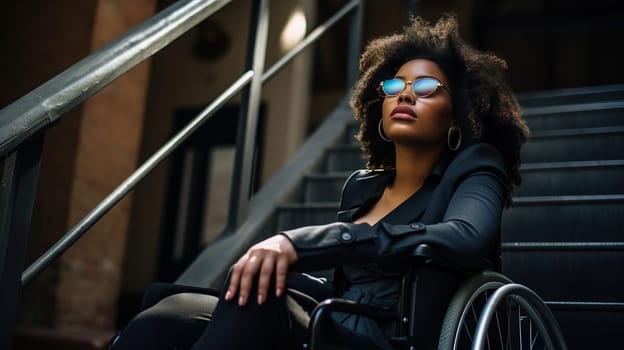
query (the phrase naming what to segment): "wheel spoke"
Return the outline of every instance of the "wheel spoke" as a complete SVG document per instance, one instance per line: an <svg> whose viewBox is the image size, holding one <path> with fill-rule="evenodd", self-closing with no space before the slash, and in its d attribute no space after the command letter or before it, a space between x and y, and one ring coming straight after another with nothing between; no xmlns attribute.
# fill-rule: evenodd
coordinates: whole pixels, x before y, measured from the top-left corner
<svg viewBox="0 0 624 350"><path fill-rule="evenodd" d="M512 345L511 340L512 339L511 334L511 319L512 315L511 314L511 310L509 305L507 305L506 311L507 317L506 315L507 323L507 338L506 345L507 345L506 349L512 349Z"/></svg>
<svg viewBox="0 0 624 350"><path fill-rule="evenodd" d="M520 350L522 350L522 319L520 315L520 306L518 306L518 334L520 337Z"/></svg>
<svg viewBox="0 0 624 350"><path fill-rule="evenodd" d="M506 277L490 273L480 276L481 280L477 278L472 279L451 304L453 312L448 314L446 318L456 321L446 323L446 329L453 329L449 337L441 337L441 343L444 349L463 349L477 344L486 349L517 350L550 349L550 344L564 343L557 335L554 343L548 327L556 329L556 324L551 327L553 317L542 303L541 299L525 287L506 281ZM450 345L446 339L451 339ZM481 328L486 324L488 328ZM450 333L445 331L445 335Z"/></svg>
<svg viewBox="0 0 624 350"><path fill-rule="evenodd" d="M529 345L531 350L533 350L533 347L536 339L537 339L538 334L537 331L534 338L533 336L532 320L530 318L529 320Z"/></svg>
<svg viewBox="0 0 624 350"><path fill-rule="evenodd" d="M504 347L503 339L502 335L501 322L500 324L498 309L495 313L496 323L497 330L501 345L501 349L505 348ZM486 301L487 299L487 291L486 293Z"/></svg>

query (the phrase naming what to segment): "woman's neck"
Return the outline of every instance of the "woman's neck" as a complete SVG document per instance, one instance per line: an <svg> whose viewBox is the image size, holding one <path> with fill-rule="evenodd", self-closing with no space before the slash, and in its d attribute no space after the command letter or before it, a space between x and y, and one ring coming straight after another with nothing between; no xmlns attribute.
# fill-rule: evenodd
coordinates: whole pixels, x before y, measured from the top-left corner
<svg viewBox="0 0 624 350"><path fill-rule="evenodd" d="M392 192L410 194L419 190L422 186L426 178L441 156L444 151L444 147L420 148L422 147L408 147L396 145L396 152L395 167L396 173L394 181L389 188Z"/></svg>

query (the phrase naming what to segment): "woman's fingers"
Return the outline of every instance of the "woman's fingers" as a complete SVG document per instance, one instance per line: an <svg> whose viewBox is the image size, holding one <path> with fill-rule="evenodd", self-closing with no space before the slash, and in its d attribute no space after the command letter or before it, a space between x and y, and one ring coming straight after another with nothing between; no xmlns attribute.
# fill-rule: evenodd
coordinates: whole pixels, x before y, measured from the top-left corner
<svg viewBox="0 0 624 350"><path fill-rule="evenodd" d="M287 274L289 263L287 257L281 256L277 261L275 266L276 278L276 288L275 293L276 297L280 297L284 291L286 286L286 282Z"/></svg>
<svg viewBox="0 0 624 350"><path fill-rule="evenodd" d="M258 294L257 296L258 304L262 304L266 299L267 293L269 288L270 282L275 266L275 259L272 254L268 254L263 260L258 279Z"/></svg>
<svg viewBox="0 0 624 350"><path fill-rule="evenodd" d="M238 288L241 275L243 268L244 270L245 263L248 258L248 254L245 254L235 263L230 274L230 281L225 297L226 300L231 300L236 294Z"/></svg>
<svg viewBox="0 0 624 350"><path fill-rule="evenodd" d="M262 257L255 254L250 254L249 258L246 262L240 278L238 297L238 303L240 307L246 304L248 299L251 288L253 284L254 279L261 266L262 261Z"/></svg>
<svg viewBox="0 0 624 350"><path fill-rule="evenodd" d="M233 267L230 276L229 284L225 296L225 300L233 300L238 293L238 303L241 307L247 303L252 286L256 278L258 279L258 294L257 296L258 304L262 304L266 301L273 273L275 273L276 286L275 295L279 297L285 291L288 267L297 260L297 254L289 240L285 237L280 235L276 235L257 244L248 250L246 254L241 257Z"/></svg>

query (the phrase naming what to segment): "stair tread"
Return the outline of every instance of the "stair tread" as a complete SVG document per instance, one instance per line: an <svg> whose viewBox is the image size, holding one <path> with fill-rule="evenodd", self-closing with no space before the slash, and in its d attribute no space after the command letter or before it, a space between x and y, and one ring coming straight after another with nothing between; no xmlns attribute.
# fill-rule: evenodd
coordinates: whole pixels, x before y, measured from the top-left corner
<svg viewBox="0 0 624 350"><path fill-rule="evenodd" d="M582 95L595 94L613 92L620 92L624 93L624 84L609 84L607 85L589 86L544 90L521 92L517 93L516 95L519 101L529 101L539 99L557 97L572 97Z"/></svg>
<svg viewBox="0 0 624 350"><path fill-rule="evenodd" d="M541 196L528 196L514 197L513 202L515 205L522 204L543 203L560 202L583 202L587 203L596 202L601 202L624 201L624 194L602 194L598 195L563 195Z"/></svg>
<svg viewBox="0 0 624 350"><path fill-rule="evenodd" d="M584 161L564 161L542 162L535 162L522 164L520 167L520 171L536 170L547 169L558 169L581 168L604 167L611 167L624 166L624 160L586 160Z"/></svg>
<svg viewBox="0 0 624 350"><path fill-rule="evenodd" d="M536 106L523 108L523 117L529 117L542 116L546 114L560 114L571 113L588 112L609 110L618 109L624 109L624 100L618 100L614 101L594 102L583 103L567 104Z"/></svg>
<svg viewBox="0 0 624 350"><path fill-rule="evenodd" d="M555 250L624 250L624 241L608 242L601 242L587 241L573 242L551 241L542 241L538 242L504 242L500 244L503 251L522 250L526 251Z"/></svg>
<svg viewBox="0 0 624 350"><path fill-rule="evenodd" d="M532 140L548 138L553 138L570 137L588 135L604 135L602 134L611 135L624 133L624 126L616 125L618 126L605 126L595 127L575 128L563 129L541 130L535 131L530 134L527 143L530 143ZM362 152L359 147L359 145L351 144L340 144L328 148L329 152L335 151L336 152Z"/></svg>
<svg viewBox="0 0 624 350"><path fill-rule="evenodd" d="M564 195L542 196L518 196L512 198L513 205L522 204L542 203L561 202L584 202L588 203L595 202L607 202L618 201L616 202L624 201L624 194L602 194L600 195ZM329 202L307 202L309 203L291 202L282 204L277 208L286 209L294 208L293 209L309 208L311 209L320 208L324 209L339 206L338 202L333 201Z"/></svg>
<svg viewBox="0 0 624 350"><path fill-rule="evenodd" d="M603 310L624 312L624 302L615 302L587 301L571 301L561 300L557 301L551 300L545 302L551 309L562 310Z"/></svg>
<svg viewBox="0 0 624 350"><path fill-rule="evenodd" d="M520 171L525 171L547 169L558 169L581 168L610 167L615 167L624 166L624 160L617 159L615 160L594 160L572 161L533 162L527 162L520 165ZM305 179L337 179L342 178L346 179L354 171L359 170L364 168L354 169L351 171L336 171L318 172L306 175Z"/></svg>
<svg viewBox="0 0 624 350"><path fill-rule="evenodd" d="M549 137L564 137L584 135L614 134L624 133L624 126L618 126L589 127L583 128L558 129L550 130L541 130L533 132L530 134L528 143L532 139L544 138Z"/></svg>

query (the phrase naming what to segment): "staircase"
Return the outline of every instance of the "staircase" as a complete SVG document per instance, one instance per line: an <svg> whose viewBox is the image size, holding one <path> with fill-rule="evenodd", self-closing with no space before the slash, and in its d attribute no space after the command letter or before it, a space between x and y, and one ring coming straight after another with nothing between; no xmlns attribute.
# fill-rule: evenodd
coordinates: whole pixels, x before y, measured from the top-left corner
<svg viewBox="0 0 624 350"><path fill-rule="evenodd" d="M518 96L532 133L522 152L523 165L521 171L523 182L510 209L504 212L502 239L502 271L512 279L533 289L547 301L557 317L571 349L606 349L620 343L618 334L624 324L624 205L624 98L624 85L609 86L528 93ZM277 231L305 225L320 224L334 221L343 182L353 170L364 167L365 163L355 138L359 126L352 122L345 131L344 141L328 151L318 172L305 176L298 201L279 206L276 219Z"/></svg>

